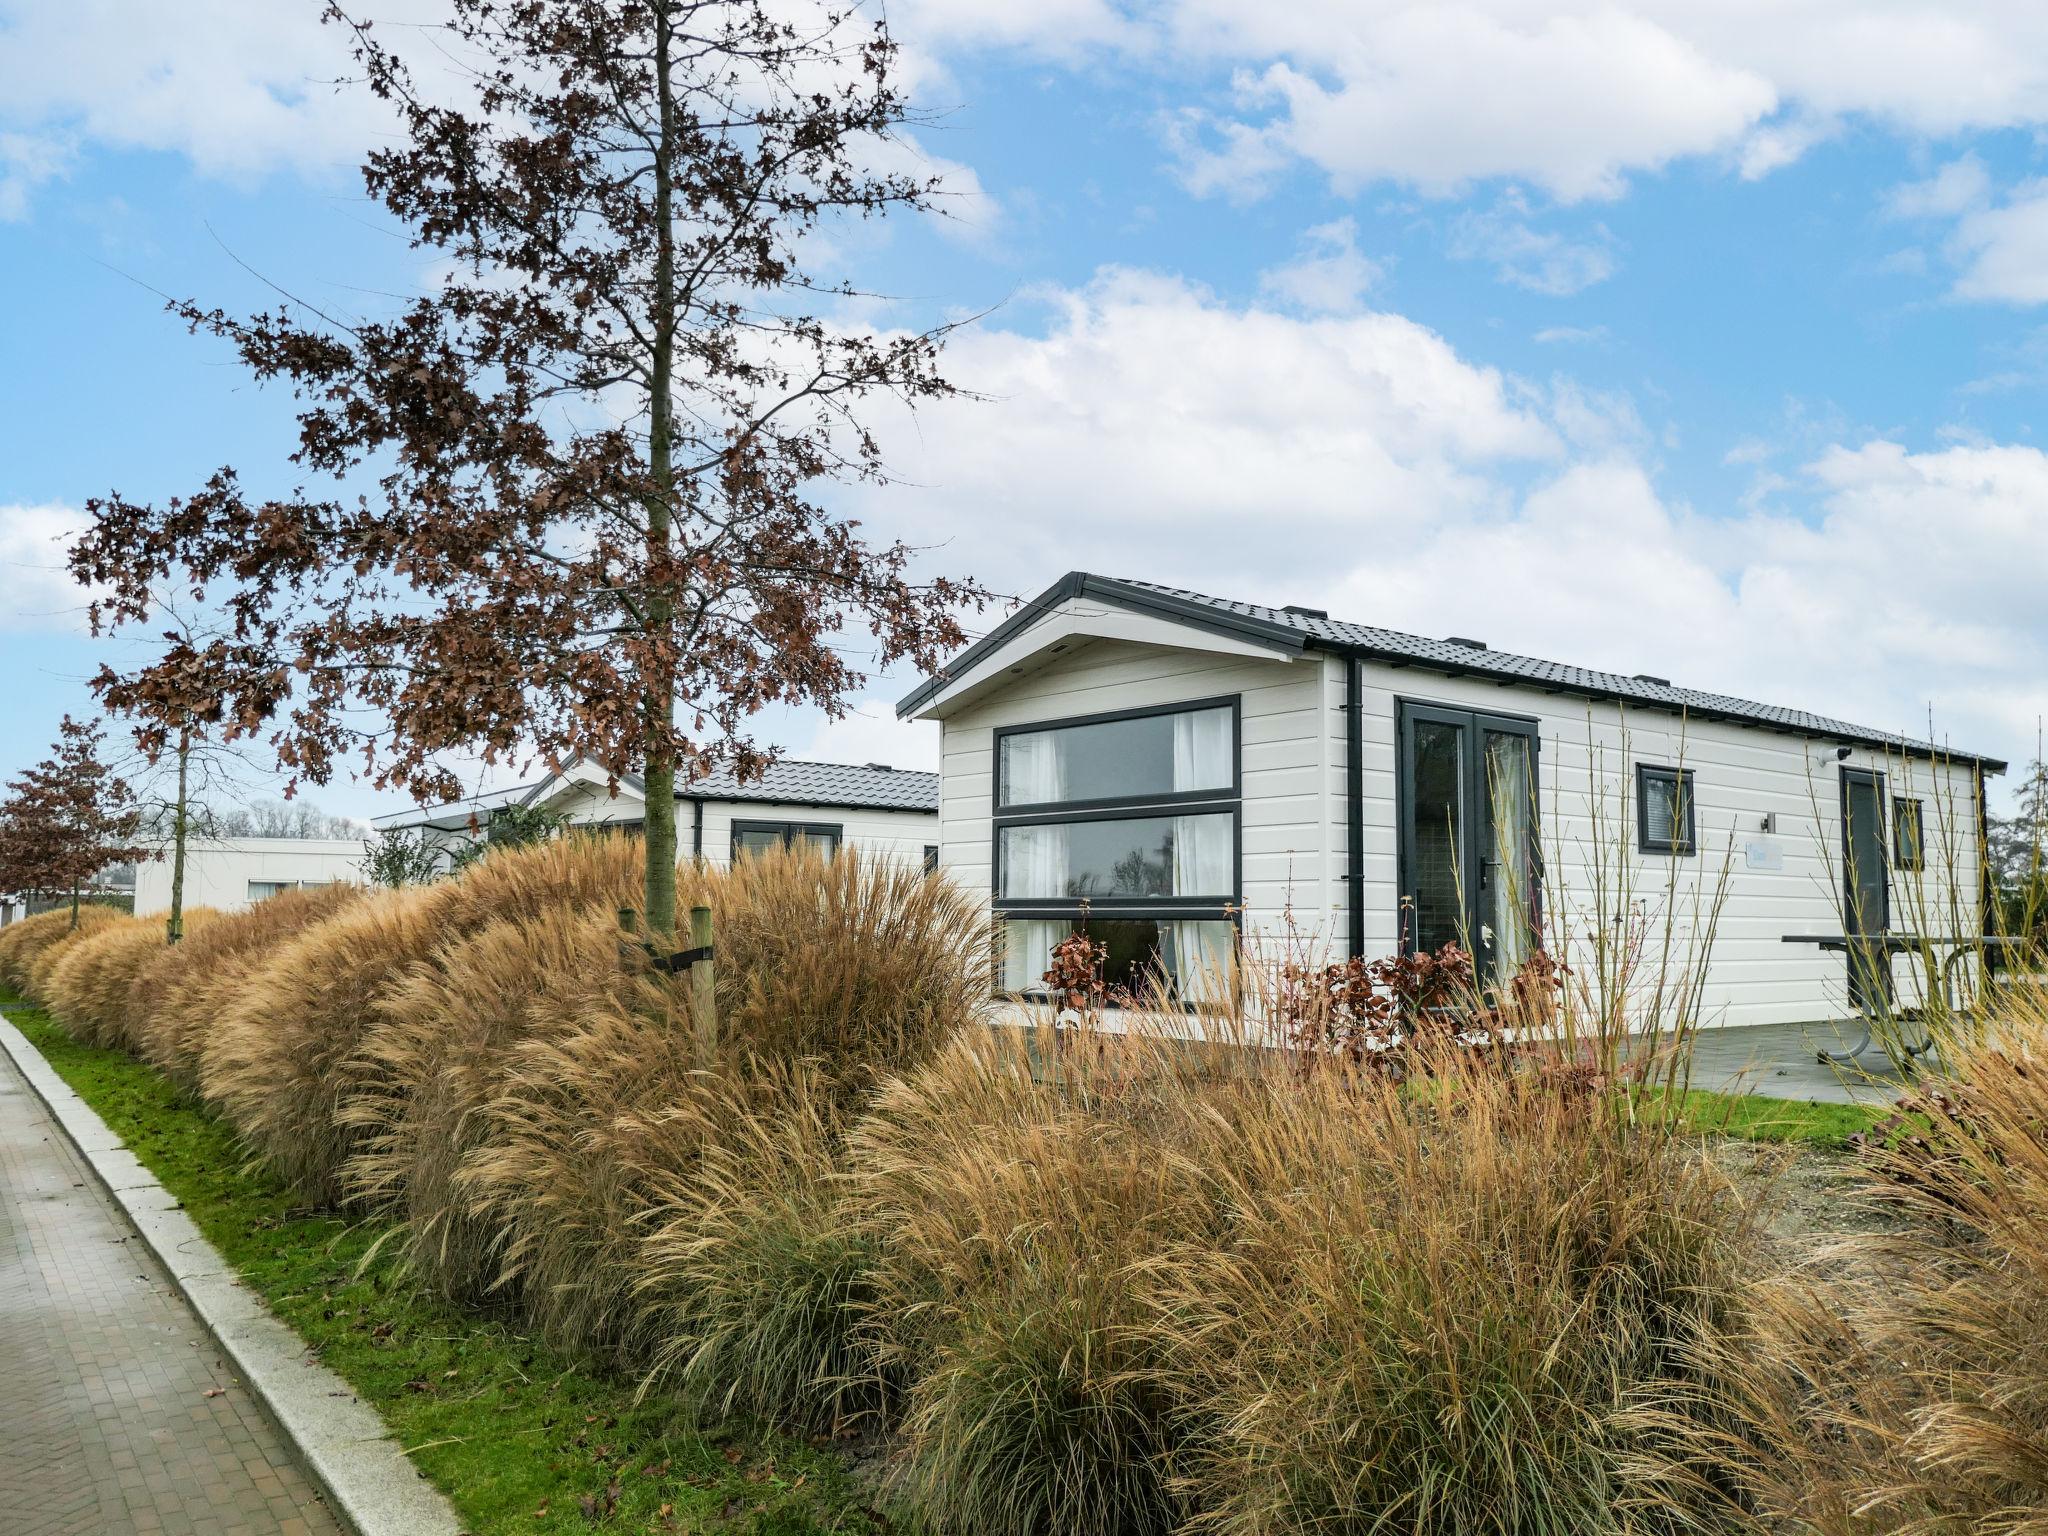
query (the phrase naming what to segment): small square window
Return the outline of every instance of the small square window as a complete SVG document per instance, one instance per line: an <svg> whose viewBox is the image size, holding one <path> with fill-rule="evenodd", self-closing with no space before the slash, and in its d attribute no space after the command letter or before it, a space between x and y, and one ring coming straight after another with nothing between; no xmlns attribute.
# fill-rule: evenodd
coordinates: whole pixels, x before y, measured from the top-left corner
<svg viewBox="0 0 2048 1536"><path fill-rule="evenodd" d="M935 873L939 869L940 861L940 849L938 845L923 845L923 868L926 873Z"/></svg>
<svg viewBox="0 0 2048 1536"><path fill-rule="evenodd" d="M1692 856L1696 849L1692 770L1637 764L1637 794L1640 849L1645 852Z"/></svg>
<svg viewBox="0 0 2048 1536"><path fill-rule="evenodd" d="M1924 845L1923 802L1916 798L1893 797L1893 860L1895 868L1906 871L1924 870Z"/></svg>

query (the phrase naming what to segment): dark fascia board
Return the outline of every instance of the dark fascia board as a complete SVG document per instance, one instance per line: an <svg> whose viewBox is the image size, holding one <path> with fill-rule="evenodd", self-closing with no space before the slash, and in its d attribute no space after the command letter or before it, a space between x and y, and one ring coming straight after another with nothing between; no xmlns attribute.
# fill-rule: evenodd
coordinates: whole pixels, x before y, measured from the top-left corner
<svg viewBox="0 0 2048 1536"><path fill-rule="evenodd" d="M899 718L907 717L1054 608L1076 598L1091 598L1125 609L1167 619L1209 632L1299 653L1315 643L1296 629L1139 588L1082 571L1071 571L953 659L946 668L923 681L896 705Z"/></svg>

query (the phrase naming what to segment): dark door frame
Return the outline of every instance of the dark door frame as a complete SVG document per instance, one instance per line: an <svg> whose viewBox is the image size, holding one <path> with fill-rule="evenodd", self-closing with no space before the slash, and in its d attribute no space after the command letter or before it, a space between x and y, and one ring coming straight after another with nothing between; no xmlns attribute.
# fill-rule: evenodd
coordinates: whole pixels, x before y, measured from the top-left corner
<svg viewBox="0 0 2048 1536"><path fill-rule="evenodd" d="M1877 927L1861 931L1879 933L1890 930L1890 852L1886 839L1886 774L1881 770L1843 765L1839 770L1839 807L1842 825L1841 838L1842 917L1846 936L1869 915L1856 913L1854 895L1856 872L1849 801L1852 782L1870 785L1875 823L1866 834L1875 838L1879 876L1880 908ZM1847 979L1852 1006L1861 1006L1864 1000L1863 976L1866 972L1882 986L1887 1002L1891 994L1890 954L1881 951L1873 957L1852 944L1846 950Z"/></svg>
<svg viewBox="0 0 2048 1536"><path fill-rule="evenodd" d="M1413 803L1412 727L1417 721L1454 725L1465 730L1462 769L1464 804L1460 806L1461 832L1458 875L1468 939L1480 915L1481 873L1485 858L1480 839L1464 830L1482 824L1487 813L1483 736L1489 730L1520 735L1528 742L1531 798L1528 907L1527 918L1533 942L1541 945L1541 895L1543 874L1537 808L1540 803L1540 726L1536 718L1510 715L1416 699L1396 698L1395 777L1397 920L1400 952L1411 953L1417 940L1413 918L1417 856L1410 809Z"/></svg>

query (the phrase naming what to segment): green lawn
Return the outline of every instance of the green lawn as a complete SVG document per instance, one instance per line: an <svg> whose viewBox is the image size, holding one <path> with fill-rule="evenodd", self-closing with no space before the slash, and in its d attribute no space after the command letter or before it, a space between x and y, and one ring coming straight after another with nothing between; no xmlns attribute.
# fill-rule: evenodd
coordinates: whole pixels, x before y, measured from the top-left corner
<svg viewBox="0 0 2048 1536"><path fill-rule="evenodd" d="M1851 1134L1868 1130L1890 1112L1856 1105L1781 1099L1758 1095L1731 1095L1692 1089L1685 1097L1685 1116L1688 1127L1696 1132L1725 1135L1765 1142L1800 1142L1823 1148L1844 1149Z"/></svg>
<svg viewBox="0 0 2048 1536"><path fill-rule="evenodd" d="M679 1420L658 1397L636 1406L632 1384L590 1377L504 1322L425 1299L384 1265L358 1276L357 1265L377 1231L298 1208L278 1182L248 1169L231 1130L182 1096L160 1074L119 1053L81 1046L35 1010L10 1009L9 1017L173 1194L248 1284L369 1402L477 1534L617 1531L753 1533L757 1536L884 1532L896 1528L873 1509L837 1452L738 1426L708 1435Z"/></svg>

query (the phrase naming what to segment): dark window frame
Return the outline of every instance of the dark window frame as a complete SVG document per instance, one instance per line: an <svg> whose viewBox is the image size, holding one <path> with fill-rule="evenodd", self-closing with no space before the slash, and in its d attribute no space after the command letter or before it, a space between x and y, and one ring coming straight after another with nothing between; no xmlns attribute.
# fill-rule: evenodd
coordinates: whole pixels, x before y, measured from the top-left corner
<svg viewBox="0 0 2048 1536"><path fill-rule="evenodd" d="M1694 769L1682 766L1638 761L1635 765L1635 781L1639 852L1676 857L1694 857L1698 853L1697 812ZM1672 782L1676 790L1676 809L1681 813L1682 834L1669 839L1652 838L1649 825L1647 787L1652 780Z"/></svg>
<svg viewBox="0 0 2048 1536"><path fill-rule="evenodd" d="M1531 791L1537 802L1532 808L1528 926L1536 947L1543 944L1544 891L1547 874L1543 856L1540 820L1542 730L1539 718L1397 694L1393 699L1395 714L1395 840L1398 946L1401 953L1413 953L1419 936L1412 913L1416 874L1421 861L1410 813L1414 795L1411 735L1414 725L1426 723L1448 724L1471 730L1467 748L1477 756L1483 734L1489 730L1520 735L1528 742ZM1459 855L1461 883L1468 893L1479 890L1479 864L1485 855L1478 842L1467 837Z"/></svg>
<svg viewBox="0 0 2048 1536"><path fill-rule="evenodd" d="M992 815L1044 821L1072 812L1139 806L1178 806L1210 800L1242 801L1242 712L1240 695L1222 695L1159 705L1139 707L997 727L992 742L991 781ZM1227 707L1231 714L1232 753L1231 780L1228 788L1210 788L1180 792L1162 791L1133 795L1004 806L1002 799L1003 744L1008 737L1138 719L1191 713Z"/></svg>
<svg viewBox="0 0 2048 1536"><path fill-rule="evenodd" d="M1242 940L1243 834L1243 719L1241 695L1231 694L1001 726L993 732L990 795L990 908L999 925L1011 919L1066 920L1076 923L1124 918L1163 921L1228 921ZM1003 897L1003 830L1013 826L1062 825L1154 815L1206 814L1228 814L1231 818L1231 889L1193 901L1181 896L1097 898ZM1231 766L1230 787L1006 806L1002 805L1002 744L1006 737L1123 720L1191 713L1224 707L1230 711Z"/></svg>
<svg viewBox="0 0 2048 1536"><path fill-rule="evenodd" d="M1891 824L1889 841L1893 868L1905 872L1923 872L1926 867L1924 813L1924 798L1894 794L1891 798ZM1912 828L1912 851L1908 857L1905 835L1909 814Z"/></svg>
<svg viewBox="0 0 2048 1536"><path fill-rule="evenodd" d="M829 857L835 856L845 841L843 823L734 818L729 827L729 860L737 860L741 853L739 840L743 833L779 833L783 848L791 847L799 835L814 839L823 834L830 834L833 843Z"/></svg>
<svg viewBox="0 0 2048 1536"><path fill-rule="evenodd" d="M923 868L925 873L937 873L939 866L941 849L939 845L922 845L923 855Z"/></svg>

